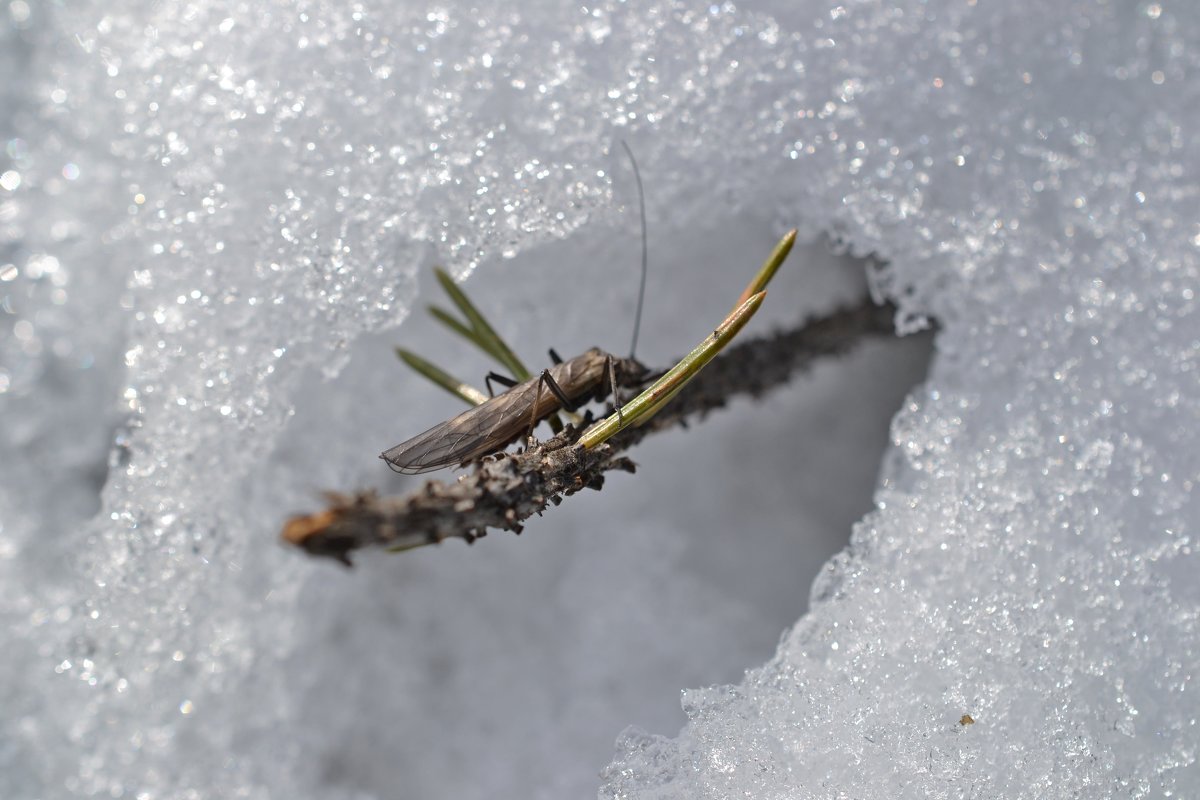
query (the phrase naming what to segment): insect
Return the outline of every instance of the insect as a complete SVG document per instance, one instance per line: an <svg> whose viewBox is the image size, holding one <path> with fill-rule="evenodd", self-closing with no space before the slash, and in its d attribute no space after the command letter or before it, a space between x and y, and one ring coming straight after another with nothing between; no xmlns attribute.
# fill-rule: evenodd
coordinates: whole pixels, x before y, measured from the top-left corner
<svg viewBox="0 0 1200 800"><path fill-rule="evenodd" d="M526 431L530 437L536 424L561 409L572 412L583 403L613 395L615 410L610 419L584 433L583 446L594 447L629 424L641 424L671 399L724 345L757 309L765 286L787 254L795 237L795 230L785 236L725 322L673 370L631 403L628 415L620 404L619 389L640 386L650 371L634 358L646 280L647 256L644 197L638 167L628 146L622 142L633 166L638 189L642 223L642 274L630 357L621 359L595 347L565 362L550 350L554 365L532 378L475 307L445 273L439 272L438 279L467 319L466 325L439 309L430 309L439 320L507 365L514 374L527 376L521 383L491 372L487 379L489 390L493 380L509 387L504 393L488 398L406 351L397 352L412 367L475 406L382 453L380 457L397 473L416 474L471 461L504 448Z"/></svg>
<svg viewBox="0 0 1200 800"><path fill-rule="evenodd" d="M592 348L565 362L551 354L556 363L538 376L512 386L508 390L382 453L380 457L396 472L414 474L470 461L507 446L525 430L531 431L538 422L561 408L572 412L584 402L602 399L612 392L615 398L619 388L634 385L648 373L648 369L633 358L618 358L597 348Z"/></svg>

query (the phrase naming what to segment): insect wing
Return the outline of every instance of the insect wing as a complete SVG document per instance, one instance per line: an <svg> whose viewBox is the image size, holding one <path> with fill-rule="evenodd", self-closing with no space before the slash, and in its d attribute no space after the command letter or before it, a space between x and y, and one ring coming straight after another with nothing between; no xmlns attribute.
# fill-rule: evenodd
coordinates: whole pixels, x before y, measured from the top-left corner
<svg viewBox="0 0 1200 800"><path fill-rule="evenodd" d="M460 464L501 448L514 438L528 422L520 410L528 411L530 400L526 397L537 384L532 382L517 387L430 429L382 453L380 457L385 460L394 471L405 474L417 474Z"/></svg>

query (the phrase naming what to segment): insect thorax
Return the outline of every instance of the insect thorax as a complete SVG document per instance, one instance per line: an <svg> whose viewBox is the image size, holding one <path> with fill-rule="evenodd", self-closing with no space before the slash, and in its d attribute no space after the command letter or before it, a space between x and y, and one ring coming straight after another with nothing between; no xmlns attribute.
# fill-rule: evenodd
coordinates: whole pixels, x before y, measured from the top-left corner
<svg viewBox="0 0 1200 800"><path fill-rule="evenodd" d="M649 372L648 368L636 360L629 358L614 358L614 369L619 386L631 387L640 385L645 377Z"/></svg>

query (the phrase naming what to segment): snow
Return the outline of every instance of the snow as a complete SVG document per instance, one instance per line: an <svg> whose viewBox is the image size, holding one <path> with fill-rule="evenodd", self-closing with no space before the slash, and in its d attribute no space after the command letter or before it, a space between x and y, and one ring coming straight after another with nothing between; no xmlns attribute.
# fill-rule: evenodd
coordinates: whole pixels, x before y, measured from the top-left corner
<svg viewBox="0 0 1200 800"><path fill-rule="evenodd" d="M1197 795L1195 670L1200 600L1193 547L1200 454L1197 437L1197 86L1198 13L1180 4L929 2L680 6L645 2L474 7L322 2L37 4L8 0L0 16L0 578L7 645L0 657L0 786L5 797L547 797L599 793L604 797L1153 797ZM877 261L871 290L899 302L902 332L937 319L936 354L925 382L919 342L877 344L762 405L745 405L634 452L642 470L554 510L524 535L361 561L354 571L308 561L276 541L283 518L317 505L316 490L415 486L381 474L375 453L446 415L445 399L401 371L390 351L399 340L466 375L482 372L414 310L434 299L427 267L445 262L531 361L538 348L624 347L637 257L635 199L618 139L637 152L649 194L653 271L642 355L657 364L703 337L786 226ZM829 256L817 241L778 278L757 329L852 300L862 290L861 263ZM805 594L810 543L859 519L849 547L823 568L803 618ZM878 436L893 413L888 451Z"/></svg>

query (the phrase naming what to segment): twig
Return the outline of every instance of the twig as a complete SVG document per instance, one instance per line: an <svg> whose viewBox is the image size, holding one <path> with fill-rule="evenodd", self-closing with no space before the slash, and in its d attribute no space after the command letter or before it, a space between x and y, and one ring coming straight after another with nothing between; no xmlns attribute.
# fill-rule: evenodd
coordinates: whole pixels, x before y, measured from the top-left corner
<svg viewBox="0 0 1200 800"><path fill-rule="evenodd" d="M605 444L589 451L575 444L583 429L574 426L517 454L503 453L485 458L455 482L429 481L419 490L402 497L379 497L375 491L326 495L330 507L315 514L291 518L285 526L281 538L315 556L330 556L350 566L349 552L372 545L404 550L457 537L472 542L492 528L521 532L524 520L584 488L601 489L607 471L635 472L635 463L620 454L653 432L698 419L742 393L755 397L787 382L818 359L843 353L869 337L894 335L894 306L863 303L810 321L797 328L733 345L694 379L667 407L641 427L627 429Z"/></svg>

